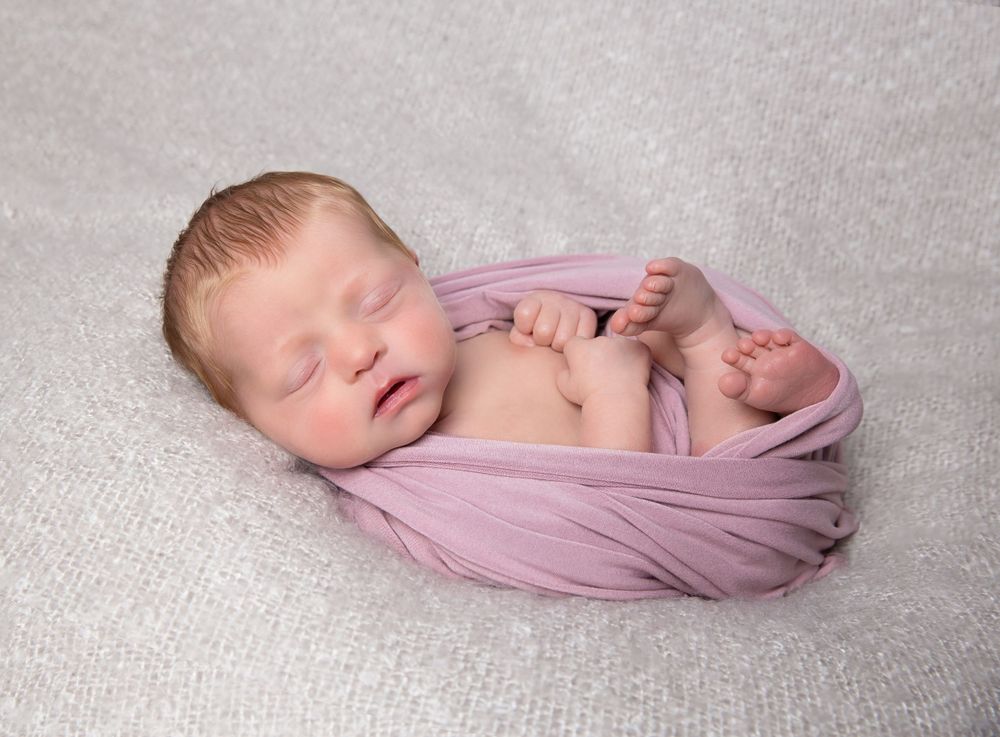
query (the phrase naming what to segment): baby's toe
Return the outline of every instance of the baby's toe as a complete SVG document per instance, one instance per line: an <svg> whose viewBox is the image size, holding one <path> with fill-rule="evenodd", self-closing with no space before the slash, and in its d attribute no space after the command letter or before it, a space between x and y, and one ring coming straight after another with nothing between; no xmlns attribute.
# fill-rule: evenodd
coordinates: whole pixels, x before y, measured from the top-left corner
<svg viewBox="0 0 1000 737"><path fill-rule="evenodd" d="M630 323L626 308L620 308L614 312L608 324L612 332L623 334L625 330L629 327Z"/></svg>
<svg viewBox="0 0 1000 737"><path fill-rule="evenodd" d="M633 303L627 306L627 316L631 321L639 323L644 323L648 322L658 315L661 310L655 306L647 306Z"/></svg>
<svg viewBox="0 0 1000 737"><path fill-rule="evenodd" d="M742 355L736 348L728 348L723 353L721 357L724 362L731 365L735 365Z"/></svg>
<svg viewBox="0 0 1000 737"><path fill-rule="evenodd" d="M661 292L651 291L640 287L633 296L633 301L639 304L649 306L655 306L663 304L666 300L666 294Z"/></svg>
<svg viewBox="0 0 1000 737"><path fill-rule="evenodd" d="M742 352L734 348L727 348L722 354L721 359L726 363L734 367L743 371L749 371L750 366L752 365L753 357Z"/></svg>
<svg viewBox="0 0 1000 737"><path fill-rule="evenodd" d="M765 329L759 329L754 331L751 335L753 342L762 347L767 346L772 337L772 331Z"/></svg>
<svg viewBox="0 0 1000 737"><path fill-rule="evenodd" d="M640 288L655 293L665 295L673 289L674 285L674 281L670 276L656 275L651 275L642 281Z"/></svg>
<svg viewBox="0 0 1000 737"><path fill-rule="evenodd" d="M722 394L731 399L741 399L748 390L750 381L750 377L746 374L738 371L733 371L722 375L718 380L718 387Z"/></svg>
<svg viewBox="0 0 1000 737"><path fill-rule="evenodd" d="M767 350L764 347L756 342L756 338L741 337L737 342L737 347L740 352L749 356L757 357Z"/></svg>
<svg viewBox="0 0 1000 737"><path fill-rule="evenodd" d="M657 259L649 262L646 266L647 273L652 274L660 274L668 276L674 276L679 273L684 263L681 259L674 257L666 257L668 258Z"/></svg>
<svg viewBox="0 0 1000 737"><path fill-rule="evenodd" d="M793 330L786 328L782 328L773 332L772 339L776 345L786 346L789 345L795 340L799 338Z"/></svg>
<svg viewBox="0 0 1000 737"><path fill-rule="evenodd" d="M627 337L631 337L640 334L644 329L643 325L638 322L633 320L631 316L631 309L637 306L630 304L617 310L612 316L609 322L609 326L612 332Z"/></svg>

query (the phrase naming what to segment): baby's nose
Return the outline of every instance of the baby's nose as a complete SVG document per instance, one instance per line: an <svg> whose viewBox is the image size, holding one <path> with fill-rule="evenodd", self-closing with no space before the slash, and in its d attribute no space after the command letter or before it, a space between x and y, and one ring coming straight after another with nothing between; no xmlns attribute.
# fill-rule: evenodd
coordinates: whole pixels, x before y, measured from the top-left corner
<svg viewBox="0 0 1000 737"><path fill-rule="evenodd" d="M352 380L362 373L371 369L385 352L386 348L378 332L366 327L343 331L336 342L334 349L339 357L343 372L348 380Z"/></svg>

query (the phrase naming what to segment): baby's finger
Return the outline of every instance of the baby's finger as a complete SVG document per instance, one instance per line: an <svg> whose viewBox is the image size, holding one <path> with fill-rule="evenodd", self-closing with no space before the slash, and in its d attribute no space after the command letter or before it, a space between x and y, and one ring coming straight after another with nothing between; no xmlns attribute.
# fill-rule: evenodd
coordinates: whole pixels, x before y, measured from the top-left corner
<svg viewBox="0 0 1000 737"><path fill-rule="evenodd" d="M534 347L535 345L530 336L523 333L515 326L510 330L509 337L511 343L526 347Z"/></svg>
<svg viewBox="0 0 1000 737"><path fill-rule="evenodd" d="M578 312L574 310L569 310L563 312L554 337L551 343L551 347L555 350L561 352L567 341L578 334L577 330L579 317Z"/></svg>
<svg viewBox="0 0 1000 737"><path fill-rule="evenodd" d="M530 336L534 325L542 305L541 300L536 297L529 296L522 299L517 305L514 312L514 325L522 335Z"/></svg>
<svg viewBox="0 0 1000 737"><path fill-rule="evenodd" d="M551 345L560 321L561 315L561 311L558 305L550 303L543 304L535 320L531 330L531 335L535 344L541 346L547 346Z"/></svg>
<svg viewBox="0 0 1000 737"><path fill-rule="evenodd" d="M597 328L597 317L593 309L585 308L580 311L579 323L577 324L576 335L588 339L595 337Z"/></svg>

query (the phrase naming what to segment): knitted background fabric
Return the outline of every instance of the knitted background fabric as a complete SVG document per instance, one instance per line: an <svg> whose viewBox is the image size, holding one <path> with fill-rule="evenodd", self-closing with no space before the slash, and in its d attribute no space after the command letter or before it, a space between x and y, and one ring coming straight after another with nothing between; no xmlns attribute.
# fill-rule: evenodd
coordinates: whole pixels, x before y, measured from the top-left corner
<svg viewBox="0 0 1000 737"><path fill-rule="evenodd" d="M0 10L0 308L0 733L21 735L901 735L995 735L1000 701L998 504L1000 387L1000 9L958 2L530 2L136 3L8 0ZM839 355L857 376L865 404L865 420L846 442L852 484L846 499L862 526L843 546L850 565L782 599L760 602L558 600L448 580L399 558L339 517L326 483L218 406L171 359L160 335L158 295L169 246L209 191L275 168L313 170L342 177L359 188L434 275L481 264L549 254L607 252L650 258L672 254L717 268L766 294L803 334Z"/></svg>

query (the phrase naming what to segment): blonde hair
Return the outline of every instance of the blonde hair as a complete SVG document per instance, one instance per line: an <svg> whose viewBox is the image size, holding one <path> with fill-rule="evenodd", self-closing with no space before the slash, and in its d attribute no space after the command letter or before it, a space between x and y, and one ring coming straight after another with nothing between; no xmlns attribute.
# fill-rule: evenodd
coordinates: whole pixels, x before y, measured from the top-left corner
<svg viewBox="0 0 1000 737"><path fill-rule="evenodd" d="M278 264L285 252L290 238L321 208L360 216L368 223L377 239L413 257L398 236L373 210L358 191L340 179L308 172L267 172L247 181L210 194L177 237L167 262L161 297L163 321L162 332L175 360L196 375L218 403L238 416L243 417L229 374L213 355L208 309L210 303L244 267L251 265Z"/></svg>

